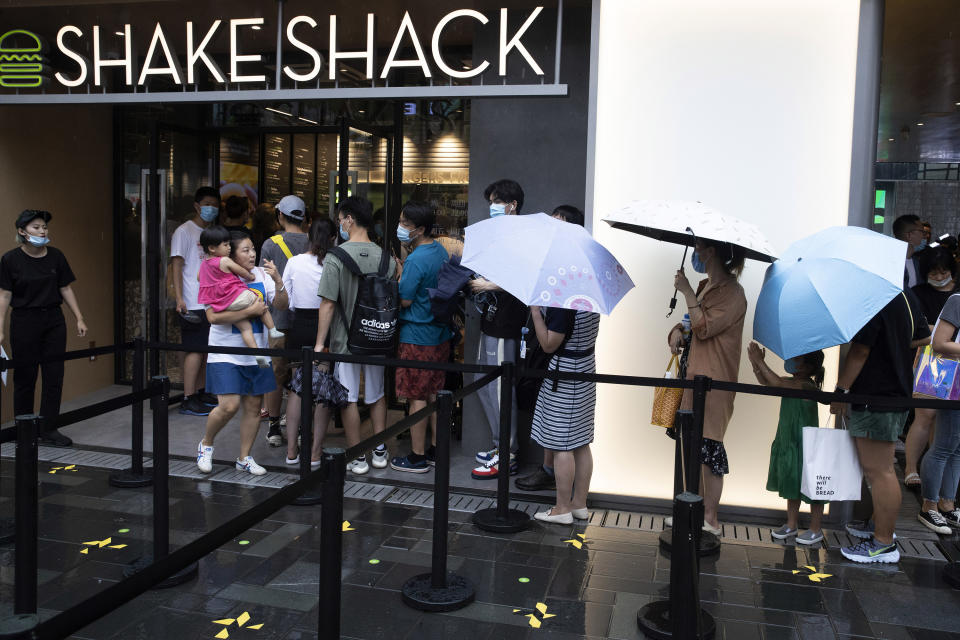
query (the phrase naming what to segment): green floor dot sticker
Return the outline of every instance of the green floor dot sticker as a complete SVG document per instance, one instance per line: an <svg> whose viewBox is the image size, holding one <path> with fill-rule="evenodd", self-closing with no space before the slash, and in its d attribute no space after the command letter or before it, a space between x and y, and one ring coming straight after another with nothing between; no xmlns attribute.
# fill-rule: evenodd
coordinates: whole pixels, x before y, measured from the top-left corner
<svg viewBox="0 0 960 640"><path fill-rule="evenodd" d="M127 533L131 530L127 528L123 528L118 530L118 533Z"/></svg>
<svg viewBox="0 0 960 640"><path fill-rule="evenodd" d="M529 583L530 581L531 580L527 577L520 577L519 579L518 577L518 582L523 583Z"/></svg>
<svg viewBox="0 0 960 640"><path fill-rule="evenodd" d="M240 540L239 543L241 546L250 544L250 541L248 540Z"/></svg>
<svg viewBox="0 0 960 640"><path fill-rule="evenodd" d="M369 564L375 565L380 563L380 560L375 558L369 560Z"/></svg>

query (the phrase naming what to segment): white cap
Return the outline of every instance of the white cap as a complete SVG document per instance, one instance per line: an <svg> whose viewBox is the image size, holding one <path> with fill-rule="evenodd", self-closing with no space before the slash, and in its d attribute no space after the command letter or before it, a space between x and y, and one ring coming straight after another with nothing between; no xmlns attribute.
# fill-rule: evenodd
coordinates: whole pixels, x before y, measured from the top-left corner
<svg viewBox="0 0 960 640"><path fill-rule="evenodd" d="M286 216L298 220L304 220L306 208L304 201L300 198L294 195L287 195L281 199L279 203L276 205L276 209Z"/></svg>

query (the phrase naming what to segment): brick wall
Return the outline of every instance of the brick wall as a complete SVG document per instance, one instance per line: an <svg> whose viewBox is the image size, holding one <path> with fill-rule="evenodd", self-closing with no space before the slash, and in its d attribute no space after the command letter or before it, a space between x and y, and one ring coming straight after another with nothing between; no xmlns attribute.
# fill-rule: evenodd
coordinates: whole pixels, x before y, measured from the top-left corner
<svg viewBox="0 0 960 640"><path fill-rule="evenodd" d="M901 215L912 214L930 222L935 237L943 233L949 233L955 236L960 232L960 183L953 181L931 181L904 181L895 183L893 203L892 208L889 196L887 202L887 216L891 221Z"/></svg>

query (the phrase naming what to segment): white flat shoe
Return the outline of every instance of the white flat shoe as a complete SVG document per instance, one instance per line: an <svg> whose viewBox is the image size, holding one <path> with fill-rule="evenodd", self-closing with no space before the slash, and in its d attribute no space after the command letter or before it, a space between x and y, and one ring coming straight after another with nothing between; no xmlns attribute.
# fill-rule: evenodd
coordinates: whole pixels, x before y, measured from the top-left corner
<svg viewBox="0 0 960 640"><path fill-rule="evenodd" d="M538 512L533 517L538 520L550 523L563 524L572 524L574 520L573 514L569 512L567 513L555 515L551 515L550 510L542 512Z"/></svg>
<svg viewBox="0 0 960 640"><path fill-rule="evenodd" d="M580 509L574 509L570 512L575 519L584 520L589 520L589 513L587 508Z"/></svg>
<svg viewBox="0 0 960 640"><path fill-rule="evenodd" d="M722 528L715 528L708 524L709 523L704 522L702 530L712 534L718 536L722 535Z"/></svg>
<svg viewBox="0 0 960 640"><path fill-rule="evenodd" d="M299 464L299 459L300 461L299 454L298 456L292 459L287 457L285 461L287 465L295 465Z"/></svg>

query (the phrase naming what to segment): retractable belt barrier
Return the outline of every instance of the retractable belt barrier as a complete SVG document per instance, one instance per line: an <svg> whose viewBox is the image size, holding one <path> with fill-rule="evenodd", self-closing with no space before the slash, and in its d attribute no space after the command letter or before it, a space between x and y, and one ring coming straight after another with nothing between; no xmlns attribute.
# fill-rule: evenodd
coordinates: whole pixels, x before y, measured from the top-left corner
<svg viewBox="0 0 960 640"><path fill-rule="evenodd" d="M55 420L56 427L68 426L123 407L133 406L133 469L142 475L142 402L169 394L169 382L161 377L144 389L145 350L276 356L300 362L305 375L316 362L343 362L480 374L481 378L452 393L444 391L436 401L348 449L324 449L321 468L310 472L309 461L301 466L301 478L183 547L166 553L168 519L154 517L155 524L166 530L154 533L155 557L130 571L126 579L39 623L36 618L36 545L18 544L15 576L16 618L0 622L1 637L59 638L68 636L151 588L160 585L259 522L321 484L321 498L300 504L321 503L320 600L318 628L319 638L339 638L343 499L347 460L366 453L438 411L438 453L435 488L432 571L405 585L403 593L406 604L428 611L449 610L472 602L473 587L461 577L446 571L447 499L449 492L449 434L452 405L502 377L500 429L509 440L511 388L518 376L645 387L669 387L695 390L694 419L678 440L678 469L685 491L674 502L675 525L671 569L671 593L684 603L661 604L646 612L645 631L656 637L712 637L710 617L699 609L697 547L702 537L702 500L697 494L697 474L679 468L692 466L694 445L701 440L704 401L710 390L813 400L824 404L836 402L890 410L911 408L960 409L960 401L858 395L769 387L715 380L699 376L694 381L622 375L575 373L527 369L506 361L499 366L469 365L314 352L308 348L297 350L220 347L187 347L170 343L148 343L139 338L129 343L81 350L35 360L0 360L0 370L120 352L134 348L134 392L64 413ZM18 440L16 521L21 541L35 532L38 494L20 488L35 486L37 416L18 417L18 426L0 430L0 443ZM509 509L509 473L499 473L497 506L474 514L477 526L503 532L520 530L530 521L527 515ZM167 454L155 455L154 483L163 481L164 487L154 487L154 496L166 496ZM312 431L312 393L306 387L301 398L305 410L300 424ZM167 434L167 411L154 411L154 434ZM312 434L303 440L309 446ZM166 439L154 437L161 445Z"/></svg>

